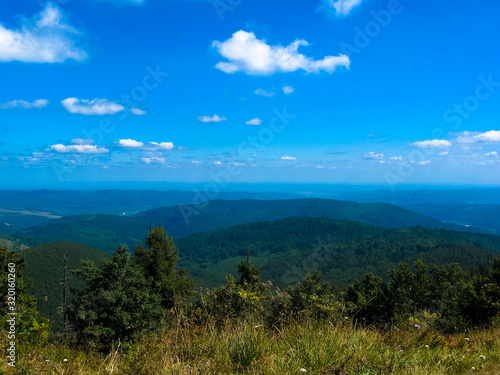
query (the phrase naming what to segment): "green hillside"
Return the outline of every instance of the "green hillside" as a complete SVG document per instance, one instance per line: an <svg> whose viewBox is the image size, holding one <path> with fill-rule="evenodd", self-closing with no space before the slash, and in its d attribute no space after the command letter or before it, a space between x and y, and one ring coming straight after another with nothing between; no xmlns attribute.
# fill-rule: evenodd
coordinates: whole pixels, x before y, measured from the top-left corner
<svg viewBox="0 0 500 375"><path fill-rule="evenodd" d="M61 283L63 275L63 258L65 254L67 258L67 269L76 269L81 267L80 259L91 259L98 265L102 259L109 258L110 256L94 248L81 244L69 242L56 242L37 246L20 251L25 256L26 260L25 276L29 278L33 281L31 290L33 295L37 296L38 304L38 309L42 314L48 318L56 329L61 328L61 317L57 312L62 303L62 287ZM80 288L84 286L81 280L70 275L69 280L70 286L74 288Z"/></svg>
<svg viewBox="0 0 500 375"><path fill-rule="evenodd" d="M195 233L208 231L239 224L251 223L266 220L276 220L291 217L323 217L340 220L349 220L389 228L416 226L457 230L466 229L452 224L443 223L438 220L392 205L379 203L359 203L327 199L294 199L292 200L271 200L267 201L251 200L228 201L222 200L214 200L198 206L189 205L170 207L163 207L137 214L135 217L148 222L159 222L172 234L176 236L184 236Z"/></svg>
<svg viewBox="0 0 500 375"><path fill-rule="evenodd" d="M119 245L124 244L132 250L139 242L143 241L149 225L145 222L132 217L109 215L80 215L76 216L71 216L51 221L21 232L18 235L22 237L29 243L33 245L41 244L50 242L65 241L75 242L87 245L108 253L112 253Z"/></svg>
<svg viewBox="0 0 500 375"><path fill-rule="evenodd" d="M192 276L197 277L201 286L214 286L222 284L226 273L234 273L238 263L245 259L248 248L250 250L252 262L261 266L264 279L273 281L277 285L281 287L297 282L307 272L312 272L317 269L323 273L326 279L341 288L369 271L384 277L388 269L395 268L401 262L413 264L419 258L428 263L444 264L456 262L471 270L488 263L500 252L500 236L487 235L416 227L396 229L386 229L349 221L340 221L324 218L310 218L298 217L269 222L262 222L240 225L211 232L191 235L177 240L182 266L190 269Z"/></svg>
<svg viewBox="0 0 500 375"><path fill-rule="evenodd" d="M155 226L159 221L169 234L177 238L193 234L241 224L299 216L308 217L323 217L340 220L349 220L389 228L416 226L435 228L466 230L467 228L445 223L399 207L386 204L360 203L323 199L295 199L293 200L245 200L233 201L219 200L207 202L202 206L183 205L179 206L163 207L130 216L102 215L98 214L71 216L51 221L17 233L29 243L33 245L58 241L70 241L85 244L111 254L120 244L125 244L131 250L144 239L145 234L151 223Z"/></svg>

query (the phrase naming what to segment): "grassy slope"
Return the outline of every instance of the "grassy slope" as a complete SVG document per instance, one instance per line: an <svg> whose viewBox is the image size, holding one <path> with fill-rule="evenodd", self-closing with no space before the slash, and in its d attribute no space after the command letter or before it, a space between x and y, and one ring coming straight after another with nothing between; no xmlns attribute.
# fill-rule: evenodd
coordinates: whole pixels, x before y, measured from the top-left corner
<svg viewBox="0 0 500 375"><path fill-rule="evenodd" d="M349 321L342 323L305 323L289 326L279 331L271 331L251 321L244 322L223 327L187 325L167 330L155 337L143 339L126 356L115 351L106 356L100 356L58 345L35 347L23 342L17 350L23 354L17 360L17 373L83 375L128 374L184 374L302 374L301 369L305 369L307 374L344 374L361 375L372 374L423 375L480 373L485 374L500 374L500 328L444 337L426 330L392 331L385 334L372 329L361 329L353 327ZM11 373L5 360L0 362L0 373ZM5 333L0 333L0 345L7 347Z"/></svg>
<svg viewBox="0 0 500 375"><path fill-rule="evenodd" d="M89 246L79 244L70 242L58 242L54 243L50 243L22 250L21 253L25 256L27 264L24 275L33 281L31 292L37 297L38 303L38 309L42 314L50 319L56 329L61 327L60 323L61 317L57 313L58 308L62 303L62 287L61 282L63 275L63 257L66 253L68 270L81 268L80 259L91 259L98 265L102 259L109 258L109 255ZM84 286L81 280L70 275L69 278L70 287L79 288Z"/></svg>

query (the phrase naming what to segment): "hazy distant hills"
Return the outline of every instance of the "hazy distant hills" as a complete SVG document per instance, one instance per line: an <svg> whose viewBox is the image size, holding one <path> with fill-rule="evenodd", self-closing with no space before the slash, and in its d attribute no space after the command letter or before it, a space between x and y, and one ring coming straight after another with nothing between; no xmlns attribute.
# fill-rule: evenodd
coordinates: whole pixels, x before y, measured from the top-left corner
<svg viewBox="0 0 500 375"><path fill-rule="evenodd" d="M110 190L0 190L0 208L4 209L47 212L53 215L64 216L83 214L113 214L120 215L124 213L128 215L162 206L173 206L183 204L196 204L209 199L239 200L244 199L289 199L298 197L300 195L289 193L255 192L221 192L216 195L203 193L196 190L189 191L173 190L166 191L148 190L126 190L112 189Z"/></svg>
<svg viewBox="0 0 500 375"><path fill-rule="evenodd" d="M111 253L122 244L127 245L131 251L145 238L149 227L148 223L139 219L132 217L112 215L93 214L91 215L82 215L70 216L44 223L38 226L19 232L16 235L26 240L26 244L41 244L50 242L65 241L69 241L84 244L98 249L105 252Z"/></svg>
<svg viewBox="0 0 500 375"><path fill-rule="evenodd" d="M175 207L162 207L137 214L133 216L146 221L161 222L173 235L182 236L194 233L217 229L232 225L248 223L265 220L275 220L293 216L316 217L323 217L340 220L349 220L389 228L412 226L449 229L459 229L459 226L448 224L410 211L399 207L387 204L359 203L327 199L295 199L291 200L272 200L264 201L248 200L230 201L216 200L207 202L206 206L199 206L187 205Z"/></svg>
<svg viewBox="0 0 500 375"><path fill-rule="evenodd" d="M403 206L407 209L447 222L463 225L467 225L476 230L494 234L500 234L500 204L454 204L432 203L426 203L424 204L415 204Z"/></svg>
<svg viewBox="0 0 500 375"><path fill-rule="evenodd" d="M447 223L388 204L359 203L324 199L295 199L291 200L240 200L236 201L222 200L209 201L202 205L187 205L163 207L139 213L132 216L102 215L85 215L71 216L54 220L20 232L16 234L27 239L32 244L59 241L72 241L95 247L106 252L112 252L122 243L133 249L145 236L150 224L155 225L159 223L166 228L167 232L177 238L195 233L210 231L234 225L263 221L272 221L289 217L323 217L340 220L349 220L389 228L397 228L413 226L442 229L467 230L467 228Z"/></svg>
<svg viewBox="0 0 500 375"><path fill-rule="evenodd" d="M341 221L324 218L293 217L273 222L262 222L240 225L181 238L176 241L181 257L181 265L190 269L192 276L199 278L202 286L213 286L223 283L225 273L235 273L236 264L245 259L249 250L252 262L262 267L262 274L266 280L271 280L280 287L299 281L306 272L312 272L317 269L323 272L326 279L342 287L356 278L360 278L368 271L385 277L388 269L397 267L400 262L413 263L419 258L428 263L444 264L455 262L460 263L464 268L472 270L479 266L488 264L500 251L500 236L421 228L417 227L394 229L388 229L347 221Z"/></svg>
<svg viewBox="0 0 500 375"><path fill-rule="evenodd" d="M116 189L112 190L0 190L0 233L14 234L22 230L51 220L66 216L92 214L129 215L162 206L173 206L183 204L196 204L216 197L212 194L206 194L195 189L189 191L171 190L167 191L145 190L123 190ZM220 192L215 196L219 199L233 200L244 199L288 199L300 197L300 195L289 193L255 192Z"/></svg>
<svg viewBox="0 0 500 375"><path fill-rule="evenodd" d="M357 191L345 192L340 194L336 194L335 199L350 200L362 203L373 202L382 202L402 206L417 204L436 203L455 205L456 204L500 204L500 188L490 188L446 189L427 189L409 190L399 189L394 191L386 190L362 191Z"/></svg>

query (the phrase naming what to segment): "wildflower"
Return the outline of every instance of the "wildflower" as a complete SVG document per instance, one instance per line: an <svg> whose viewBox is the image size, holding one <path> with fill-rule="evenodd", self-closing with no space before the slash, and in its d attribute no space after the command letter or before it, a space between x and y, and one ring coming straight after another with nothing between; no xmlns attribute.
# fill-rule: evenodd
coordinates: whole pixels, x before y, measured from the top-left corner
<svg viewBox="0 0 500 375"><path fill-rule="evenodd" d="M475 370L475 367L472 367L472 370Z"/></svg>
<svg viewBox="0 0 500 375"><path fill-rule="evenodd" d="M69 361L67 359L63 359L64 363L65 362Z"/></svg>
<svg viewBox="0 0 500 375"><path fill-rule="evenodd" d="M480 355L480 359L484 359L483 360L487 358L483 355Z"/></svg>
<svg viewBox="0 0 500 375"><path fill-rule="evenodd" d="M47 359L44 361L49 362L49 360Z"/></svg>
<svg viewBox="0 0 500 375"><path fill-rule="evenodd" d="M303 373L306 373L307 371L307 370L303 368L302 367L299 371Z"/></svg>
<svg viewBox="0 0 500 375"><path fill-rule="evenodd" d="M425 345L426 348L429 348L429 345Z"/></svg>
<svg viewBox="0 0 500 375"><path fill-rule="evenodd" d="M415 324L416 329L417 328L421 328L421 326L417 324Z"/></svg>
<svg viewBox="0 0 500 375"><path fill-rule="evenodd" d="M469 338L465 338L466 341L469 341Z"/></svg>

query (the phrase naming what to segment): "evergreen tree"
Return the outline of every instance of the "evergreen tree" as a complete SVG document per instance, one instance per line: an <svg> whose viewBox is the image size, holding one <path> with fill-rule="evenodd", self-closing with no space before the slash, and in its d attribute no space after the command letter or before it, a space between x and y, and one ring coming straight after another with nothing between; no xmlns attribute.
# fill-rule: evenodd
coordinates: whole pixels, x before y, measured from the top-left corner
<svg viewBox="0 0 500 375"><path fill-rule="evenodd" d="M20 337L24 339L28 338L35 343L39 343L43 342L47 339L50 332L48 319L41 316L36 308L37 302L35 297L29 294L29 290L31 282L23 276L23 271L25 267L26 263L24 258L14 251L10 251L5 247L0 247L0 284L2 296L2 302L0 306L0 318L1 326L9 332L11 325L8 320L14 318L11 322L15 322L15 332L16 338ZM7 315L12 312L16 315Z"/></svg>

